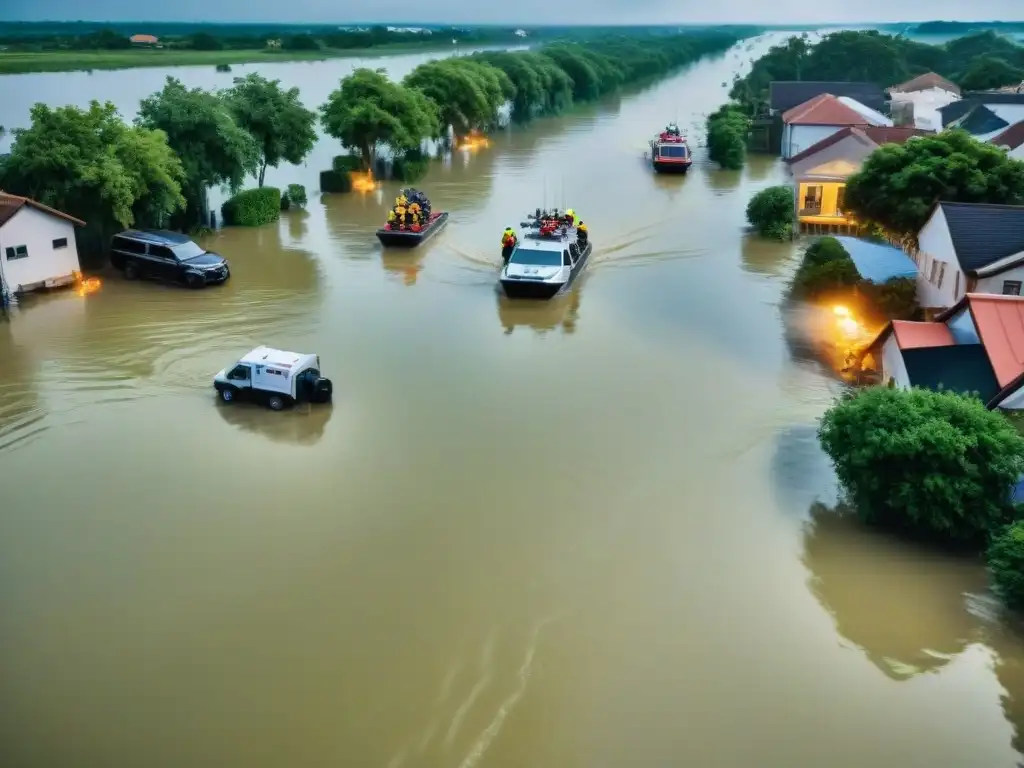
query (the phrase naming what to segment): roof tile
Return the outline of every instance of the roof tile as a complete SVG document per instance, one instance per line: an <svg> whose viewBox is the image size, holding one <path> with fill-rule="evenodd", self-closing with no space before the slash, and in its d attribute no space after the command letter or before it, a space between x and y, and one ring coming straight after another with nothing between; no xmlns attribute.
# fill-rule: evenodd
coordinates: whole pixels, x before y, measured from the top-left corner
<svg viewBox="0 0 1024 768"><path fill-rule="evenodd" d="M898 85L894 86L889 89L890 92L908 93L925 90L933 88L939 88L958 95L961 93L960 87L945 78L933 72L928 72Z"/></svg>
<svg viewBox="0 0 1024 768"><path fill-rule="evenodd" d="M1024 120L1023 120L1012 125L990 141L994 146L1005 146L1011 149L1016 149L1024 143Z"/></svg>
<svg viewBox="0 0 1024 768"><path fill-rule="evenodd" d="M898 347L902 350L948 346L956 345L956 342L946 324L939 322L923 322L892 320L892 326Z"/></svg>
<svg viewBox="0 0 1024 768"><path fill-rule="evenodd" d="M869 124L867 119L860 113L839 101L837 97L827 93L815 97L807 102L803 103L784 113L783 120L786 124L797 125L861 126Z"/></svg>
<svg viewBox="0 0 1024 768"><path fill-rule="evenodd" d="M1002 259L1024 251L1024 206L998 205L994 204L938 202L938 206L942 209L958 261L965 272L971 274Z"/></svg>
<svg viewBox="0 0 1024 768"><path fill-rule="evenodd" d="M881 89L876 84L864 82L804 81L772 81L769 86L769 96L770 108L775 111L784 112L824 93L831 93L837 96L848 96L873 109L879 110L883 108L885 97Z"/></svg>
<svg viewBox="0 0 1024 768"><path fill-rule="evenodd" d="M0 226L10 220L25 204L38 210L64 219L78 226L85 226L85 222L65 213L28 198L0 191Z"/></svg>
<svg viewBox="0 0 1024 768"><path fill-rule="evenodd" d="M979 337L986 350L1000 387L1005 387L1024 373L1024 297L986 294L969 294L967 298Z"/></svg>

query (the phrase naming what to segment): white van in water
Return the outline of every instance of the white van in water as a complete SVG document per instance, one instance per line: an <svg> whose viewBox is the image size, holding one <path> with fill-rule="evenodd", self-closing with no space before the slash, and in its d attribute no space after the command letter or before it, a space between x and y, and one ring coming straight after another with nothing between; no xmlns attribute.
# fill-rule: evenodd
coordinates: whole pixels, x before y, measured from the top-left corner
<svg viewBox="0 0 1024 768"><path fill-rule="evenodd" d="M324 403L330 402L333 388L331 380L320 376L320 363L318 355L294 353L261 346L248 353L234 365L219 372L214 378L214 387L222 401L229 403L237 399L250 399L265 403L274 411L299 402Z"/></svg>

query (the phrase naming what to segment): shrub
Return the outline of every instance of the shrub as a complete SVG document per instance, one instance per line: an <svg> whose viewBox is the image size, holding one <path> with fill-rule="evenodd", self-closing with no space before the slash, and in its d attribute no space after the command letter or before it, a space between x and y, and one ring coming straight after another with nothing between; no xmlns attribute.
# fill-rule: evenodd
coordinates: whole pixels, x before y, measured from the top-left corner
<svg viewBox="0 0 1024 768"><path fill-rule="evenodd" d="M245 226L259 226L277 220L281 209L281 191L273 187L263 187L245 190L240 192L223 204L222 209L223 220L226 225Z"/></svg>
<svg viewBox="0 0 1024 768"><path fill-rule="evenodd" d="M350 172L348 171L360 172L363 170L362 161L359 155L343 154L334 157L332 161L332 170L340 172Z"/></svg>
<svg viewBox="0 0 1024 768"><path fill-rule="evenodd" d="M994 537L987 550L987 560L995 590L1009 607L1016 609L1024 609L1024 521L1016 521Z"/></svg>
<svg viewBox="0 0 1024 768"><path fill-rule="evenodd" d="M416 149L402 154L395 157L392 163L391 172L392 179L407 182L414 182L425 174L429 166L429 157Z"/></svg>
<svg viewBox="0 0 1024 768"><path fill-rule="evenodd" d="M747 140L750 123L749 118L736 105L726 104L707 119L707 143L710 159L718 164L722 169L737 170L742 168L746 160Z"/></svg>
<svg viewBox="0 0 1024 768"><path fill-rule="evenodd" d="M803 263L794 276L789 288L789 299L807 301L819 300L849 291L860 282L860 276L853 262L844 252L844 258L818 263Z"/></svg>
<svg viewBox="0 0 1024 768"><path fill-rule="evenodd" d="M795 218L795 199L793 189L785 184L767 188L755 194L748 204L746 211L747 220L761 236L777 239L785 239L790 236Z"/></svg>
<svg viewBox="0 0 1024 768"><path fill-rule="evenodd" d="M897 277L880 284L862 279L857 286L857 290L864 299L865 310L875 319L885 321L896 319L901 320L910 320L918 317L917 287L915 279L906 277Z"/></svg>
<svg viewBox="0 0 1024 768"><path fill-rule="evenodd" d="M325 194L350 192L352 188L351 178L346 171L339 171L331 169L320 172L320 191Z"/></svg>
<svg viewBox="0 0 1024 768"><path fill-rule="evenodd" d="M954 393L873 387L842 397L823 415L818 434L823 449L831 459L845 493L865 521L953 543L978 543L1016 518L1010 499L1010 489L1024 470L1024 439L1002 415L986 409L979 399Z"/></svg>
<svg viewBox="0 0 1024 768"><path fill-rule="evenodd" d="M307 203L307 194L304 186L299 184L289 184L285 193L282 197L282 205L286 202L288 203L287 207L304 207Z"/></svg>

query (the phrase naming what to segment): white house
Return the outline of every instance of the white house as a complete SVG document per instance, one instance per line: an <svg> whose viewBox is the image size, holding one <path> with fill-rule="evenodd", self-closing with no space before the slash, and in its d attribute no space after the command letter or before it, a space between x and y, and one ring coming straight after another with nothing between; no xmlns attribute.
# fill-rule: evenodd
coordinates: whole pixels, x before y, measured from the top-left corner
<svg viewBox="0 0 1024 768"><path fill-rule="evenodd" d="M917 252L912 255L918 268L917 290L919 304L926 309L943 309L953 306L967 293L1021 295L1024 282L1024 206L940 202L935 204L926 223L919 233Z"/></svg>
<svg viewBox="0 0 1024 768"><path fill-rule="evenodd" d="M883 384L900 388L920 387L974 393L991 409L1024 410L1024 297L969 293L952 307L929 322L891 321L867 348L862 360L862 369L878 371Z"/></svg>
<svg viewBox="0 0 1024 768"><path fill-rule="evenodd" d="M1007 151L1008 155L1013 158L1024 161L1024 120L1021 120L990 139L990 143Z"/></svg>
<svg viewBox="0 0 1024 768"><path fill-rule="evenodd" d="M50 288L73 283L80 268L74 227L85 225L82 221L30 199L0 192L0 291L5 290L11 294L23 293L42 288Z"/></svg>
<svg viewBox="0 0 1024 768"><path fill-rule="evenodd" d="M926 130L941 131L943 126L940 109L961 98L961 90L959 86L932 72L930 72L888 89L895 113L897 105L909 104L913 115L914 127Z"/></svg>
<svg viewBox="0 0 1024 768"><path fill-rule="evenodd" d="M781 148L782 159L790 159L845 128L856 126L865 126L876 125L867 115L843 102L832 94L824 93L785 112L782 117L783 126ZM863 107L864 111L869 111L867 107Z"/></svg>

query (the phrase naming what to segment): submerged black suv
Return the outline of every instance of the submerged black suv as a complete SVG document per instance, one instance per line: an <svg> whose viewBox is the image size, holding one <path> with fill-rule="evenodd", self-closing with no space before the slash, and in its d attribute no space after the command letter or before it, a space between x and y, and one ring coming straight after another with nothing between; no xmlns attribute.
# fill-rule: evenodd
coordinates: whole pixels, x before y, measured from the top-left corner
<svg viewBox="0 0 1024 768"><path fill-rule="evenodd" d="M113 266L122 271L127 279L147 278L184 284L196 288L222 283L228 279L230 272L227 261L221 256L206 251L185 235L169 231L149 230L127 230L114 237L111 244L110 260Z"/></svg>

